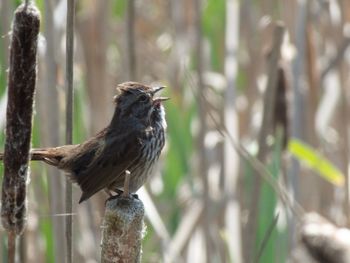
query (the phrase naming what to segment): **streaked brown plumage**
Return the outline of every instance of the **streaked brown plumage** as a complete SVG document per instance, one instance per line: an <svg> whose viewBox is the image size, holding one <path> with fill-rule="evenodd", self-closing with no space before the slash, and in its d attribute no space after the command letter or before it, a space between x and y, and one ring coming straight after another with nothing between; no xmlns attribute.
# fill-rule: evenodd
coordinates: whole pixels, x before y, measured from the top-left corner
<svg viewBox="0 0 350 263"><path fill-rule="evenodd" d="M165 139L164 133L166 128L165 116L164 109L161 102L169 98L155 97L153 95L163 87L153 88L139 83L131 82L126 82L117 87L119 93L115 98L116 105L114 114L109 126L104 129L95 136L80 144L76 145L67 145L55 148L37 149L32 150L32 160L41 160L62 170L66 171L71 180L79 185L83 193L79 202L80 203L89 198L97 192L103 189L115 191L123 189L126 170L131 171L129 189L134 194L145 182L164 145Z"/></svg>

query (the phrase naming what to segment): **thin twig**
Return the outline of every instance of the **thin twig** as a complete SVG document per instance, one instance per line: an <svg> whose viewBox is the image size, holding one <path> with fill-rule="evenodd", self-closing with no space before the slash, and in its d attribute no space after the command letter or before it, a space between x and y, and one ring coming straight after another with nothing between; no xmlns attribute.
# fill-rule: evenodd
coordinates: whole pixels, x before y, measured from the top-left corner
<svg viewBox="0 0 350 263"><path fill-rule="evenodd" d="M324 81L324 79L328 73L344 59L344 55L350 44L350 37L345 37L339 48L337 48L337 52L333 58L332 57L328 64L322 72L320 78L322 84Z"/></svg>
<svg viewBox="0 0 350 263"><path fill-rule="evenodd" d="M67 15L66 32L67 36L66 41L66 84L67 88L66 101L66 144L72 144L73 120L73 69L74 47L74 27L75 5L75 0L67 0ZM71 263L73 258L72 237L73 232L72 219L72 215L66 217L66 221L65 222L66 228L65 232L66 236L66 263ZM71 183L67 178L66 183L66 198L65 202L66 208L65 210L67 214L72 214L72 187Z"/></svg>

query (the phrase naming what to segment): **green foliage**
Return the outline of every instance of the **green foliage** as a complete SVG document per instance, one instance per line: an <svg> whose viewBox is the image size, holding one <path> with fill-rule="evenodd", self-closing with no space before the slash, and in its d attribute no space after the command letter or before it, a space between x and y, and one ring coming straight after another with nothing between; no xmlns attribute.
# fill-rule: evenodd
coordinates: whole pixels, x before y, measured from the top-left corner
<svg viewBox="0 0 350 263"><path fill-rule="evenodd" d="M188 105L184 105L185 103L183 99L177 93L173 92L173 93L164 95L171 97L170 101L164 103L166 110L166 115L168 127L167 132L167 141L168 149L166 156L163 172L163 176L164 188L162 194L163 203L173 203L178 189L179 183L184 180L186 180L186 176L189 175L191 166L190 162L193 151L193 138L191 132L191 124L196 113L196 106L194 102ZM176 207L166 207L166 218L162 219L167 221L168 230L172 233L175 231L181 217L181 210ZM171 88L166 91L171 91Z"/></svg>
<svg viewBox="0 0 350 263"><path fill-rule="evenodd" d="M246 72L241 69L243 68L238 68L238 72L236 81L237 87L237 93L241 92L243 93L247 88L248 81L247 80L248 77Z"/></svg>
<svg viewBox="0 0 350 263"><path fill-rule="evenodd" d="M215 71L223 72L225 49L225 28L226 4L226 0L208 0L203 13L202 19L203 31L204 35L208 38L211 48L210 52L212 65L211 65Z"/></svg>
<svg viewBox="0 0 350 263"><path fill-rule="evenodd" d="M51 218L42 218L40 221L40 226L42 235L43 235L45 247L45 251L46 251L45 255L46 257L45 262L55 262L54 249L54 242L53 227Z"/></svg>
<svg viewBox="0 0 350 263"><path fill-rule="evenodd" d="M187 109L182 108L180 104L181 102L179 98L174 94L169 95L172 99L165 105L167 114L168 132L168 142L170 151L167 152L167 155L164 172L164 194L171 196L175 196L176 187L182 175L188 174L189 170L189 161L191 157L193 145L193 139L190 131L191 121L193 117L195 108L193 104Z"/></svg>
<svg viewBox="0 0 350 263"><path fill-rule="evenodd" d="M259 207L260 209L258 223L257 243L256 247L259 248L264 239L266 232L270 228L271 224L275 219L277 202L278 197L276 193L267 182L263 181ZM280 240L283 240L283 236L286 235L285 231L280 232L275 228L272 232L261 256L260 262L285 262L285 257L288 251L280 249L287 246L287 244L282 245ZM281 158L282 154L281 147L281 136L276 136L278 137L275 144L274 143L273 157L270 164L268 165L268 169L276 181L280 173L281 167ZM277 247L279 247L280 257L277 261L276 255Z"/></svg>
<svg viewBox="0 0 350 263"><path fill-rule="evenodd" d="M8 256L7 251L8 253L7 246L7 236L5 235L1 235L1 239L0 240L1 242L0 253L1 251L0 256L1 262L7 262Z"/></svg>
<svg viewBox="0 0 350 263"><path fill-rule="evenodd" d="M310 146L303 142L297 139L291 139L288 144L288 149L290 153L300 161L304 163L319 174L323 178L329 182L337 186L343 186L344 184L345 178L341 171L331 163L331 162L321 155L314 149Z"/></svg>
<svg viewBox="0 0 350 263"><path fill-rule="evenodd" d="M255 246L254 257L256 256L269 229L276 216L277 210L276 211L277 206L278 196L271 186L262 179L262 186L259 201L260 202L259 207L257 237ZM278 229L275 227L271 233L263 250L259 262L285 262L287 255L287 233L286 229ZM245 197L248 202L246 205L250 206L251 198L250 194L253 189L254 176L260 176L251 166L248 161L245 161L243 173L244 175L244 191ZM272 154L272 158L271 162L267 167L274 179L277 180L281 170L281 158L282 154L281 147L281 139L277 138ZM281 220L282 216L280 214L279 220ZM256 155L256 152L250 154Z"/></svg>
<svg viewBox="0 0 350 263"><path fill-rule="evenodd" d="M113 1L113 15L115 18L122 19L125 13L126 8L128 0L120 0L116 1Z"/></svg>
<svg viewBox="0 0 350 263"><path fill-rule="evenodd" d="M41 27L44 23L43 20L45 15L45 11L44 13L45 7L45 0L35 0L35 4L39 10L41 15ZM42 32L42 27L41 30ZM54 3L53 1L52 3Z"/></svg>

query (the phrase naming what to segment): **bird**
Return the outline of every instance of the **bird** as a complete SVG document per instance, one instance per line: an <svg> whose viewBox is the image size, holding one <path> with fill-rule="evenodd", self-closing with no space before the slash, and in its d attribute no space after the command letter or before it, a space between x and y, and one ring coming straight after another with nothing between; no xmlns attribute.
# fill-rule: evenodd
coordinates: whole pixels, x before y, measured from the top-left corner
<svg viewBox="0 0 350 263"><path fill-rule="evenodd" d="M168 100L168 97L158 97L154 95L165 87L153 87L135 82L125 82L117 86L117 94L114 98L115 106L114 114L108 126L81 144L58 146L60 147L31 149L31 160L39 160L63 170L70 180L81 188L82 193L79 204L88 199L99 191L104 190L110 193L126 190L135 193L147 180L165 144L165 134L166 128L165 111L162 102Z"/></svg>

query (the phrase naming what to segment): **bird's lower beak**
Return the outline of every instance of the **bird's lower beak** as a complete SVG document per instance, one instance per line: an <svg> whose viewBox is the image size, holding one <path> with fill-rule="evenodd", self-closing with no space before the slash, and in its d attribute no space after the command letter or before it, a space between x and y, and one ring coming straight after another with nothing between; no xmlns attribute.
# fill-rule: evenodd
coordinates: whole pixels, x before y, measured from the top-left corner
<svg viewBox="0 0 350 263"><path fill-rule="evenodd" d="M155 97L157 98L153 98L153 105L157 105L161 104L162 101L165 101L171 98L167 97ZM152 95L153 95L166 87L162 86L159 86L161 87L153 87L152 89L152 93L151 91Z"/></svg>
<svg viewBox="0 0 350 263"><path fill-rule="evenodd" d="M169 100L171 98L167 97L156 97L158 98L154 98L153 101L153 105L155 105L159 104L163 101Z"/></svg>

